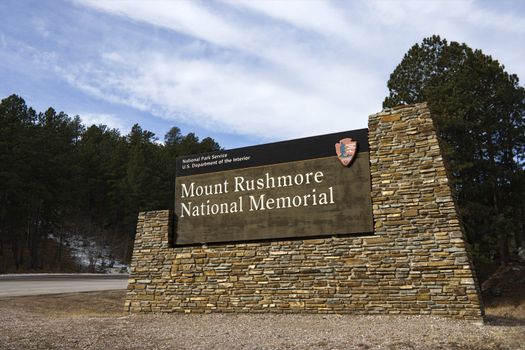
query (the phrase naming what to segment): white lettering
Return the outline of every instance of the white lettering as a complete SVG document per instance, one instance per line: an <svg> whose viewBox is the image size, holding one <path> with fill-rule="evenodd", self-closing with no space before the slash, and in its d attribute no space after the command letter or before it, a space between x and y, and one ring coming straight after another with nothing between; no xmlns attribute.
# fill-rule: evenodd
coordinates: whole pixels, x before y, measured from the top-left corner
<svg viewBox="0 0 525 350"><path fill-rule="evenodd" d="M190 210L192 202L188 202L187 204L183 203L181 203L181 217L184 217L184 213L188 214L187 215L187 216L191 216Z"/></svg>
<svg viewBox="0 0 525 350"><path fill-rule="evenodd" d="M194 196L193 191L194 193L194 182L192 182L189 187L189 190L186 186L186 184L182 183L181 186L182 193L181 194L181 198L193 197Z"/></svg>

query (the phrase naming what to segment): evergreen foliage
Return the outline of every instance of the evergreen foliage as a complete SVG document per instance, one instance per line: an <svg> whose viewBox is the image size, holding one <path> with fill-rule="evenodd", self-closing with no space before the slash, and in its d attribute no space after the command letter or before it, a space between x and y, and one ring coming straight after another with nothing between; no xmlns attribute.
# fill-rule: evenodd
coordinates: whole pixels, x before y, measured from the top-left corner
<svg viewBox="0 0 525 350"><path fill-rule="evenodd" d="M0 102L0 272L21 271L57 270L71 268L71 260L67 261L62 243L67 234L81 233L111 246L117 259L129 261L135 229L137 215L139 211L173 208L174 195L175 158L180 155L218 150L220 146L212 139L206 138L201 141L192 133L182 136L180 129L173 127L166 135L164 144L159 144L153 133L142 129L138 124L134 125L128 135L122 135L116 130L103 125L83 126L78 116L74 118L50 108L43 113L37 113L21 98L13 94ZM50 245L50 234L59 239L54 245Z"/></svg>
<svg viewBox="0 0 525 350"><path fill-rule="evenodd" d="M466 232L478 262L497 262L504 265L514 251L521 247L525 248L525 89L519 85L518 77L507 73L504 66L483 52L455 42L448 42L438 36L432 36L413 46L392 73L388 82L389 95L382 104L386 107L427 101L433 114L442 145L447 166L453 181L453 185Z"/></svg>

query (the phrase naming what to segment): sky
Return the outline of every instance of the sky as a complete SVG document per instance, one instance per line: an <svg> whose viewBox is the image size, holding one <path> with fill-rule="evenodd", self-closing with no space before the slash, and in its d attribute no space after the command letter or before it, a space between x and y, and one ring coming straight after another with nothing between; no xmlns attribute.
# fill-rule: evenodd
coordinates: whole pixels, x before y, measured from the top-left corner
<svg viewBox="0 0 525 350"><path fill-rule="evenodd" d="M1 0L0 9L0 99L16 93L37 111L43 111L50 106L71 116L79 115L86 125L103 124L118 129L125 135L135 123L156 134L160 141L171 127L178 126L184 134L194 131L199 138L212 137L223 147L232 148L367 127L368 115L379 112L388 90L386 86L389 76L411 46L434 34L481 50L505 65L507 71L525 80L525 1L429 1L271 1L213 1Z"/></svg>

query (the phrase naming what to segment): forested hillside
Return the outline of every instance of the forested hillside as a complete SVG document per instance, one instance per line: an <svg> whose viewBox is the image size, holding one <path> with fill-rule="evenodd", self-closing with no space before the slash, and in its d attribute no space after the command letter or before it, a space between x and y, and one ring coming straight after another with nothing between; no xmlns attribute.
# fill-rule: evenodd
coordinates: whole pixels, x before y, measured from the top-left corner
<svg viewBox="0 0 525 350"><path fill-rule="evenodd" d="M175 158L180 155L218 150L219 146L211 137L200 140L192 133L183 136L178 128L174 127L165 135L164 142L160 143L153 133L135 124L129 134L121 135L119 131L102 125L83 126L78 116L72 117L51 108L40 114L26 105L23 99L14 94L0 101L0 273L20 271L43 271L74 270L78 269L64 245L67 236L76 235L86 236L102 245L108 245L116 260L129 262L134 235L137 213L141 211L172 208L174 199Z"/></svg>

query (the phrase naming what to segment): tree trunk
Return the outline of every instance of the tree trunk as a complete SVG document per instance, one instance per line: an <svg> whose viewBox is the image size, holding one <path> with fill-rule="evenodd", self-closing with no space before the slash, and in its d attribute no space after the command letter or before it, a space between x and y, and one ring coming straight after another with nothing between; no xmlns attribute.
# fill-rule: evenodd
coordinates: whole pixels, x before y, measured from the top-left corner
<svg viewBox="0 0 525 350"><path fill-rule="evenodd" d="M492 133L488 133L487 148L489 159L491 163L492 168L490 173L489 178L491 182L492 191L493 219L493 225L497 225L498 220L500 216L500 209L498 199L498 192L497 177L496 173L498 166L495 158L495 154L494 145L492 141ZM500 265L503 266L507 265L509 258L509 243L508 245L509 233L497 226L493 226L497 229L497 244L500 261Z"/></svg>
<svg viewBox="0 0 525 350"><path fill-rule="evenodd" d="M61 228L59 231L59 244L57 254L57 262L60 263L62 262L63 248L63 229L61 226Z"/></svg>
<svg viewBox="0 0 525 350"><path fill-rule="evenodd" d="M519 232L517 241L518 245L518 247L520 247L525 250L525 203L524 201L521 205L520 210L521 213L520 217L521 221L520 219L521 226L520 224L521 229Z"/></svg>
<svg viewBox="0 0 525 350"><path fill-rule="evenodd" d="M30 269L38 269L39 265L39 260L38 262L39 254L40 232L40 209L38 205L34 213L32 223L33 228L31 238L30 261Z"/></svg>
<svg viewBox="0 0 525 350"><path fill-rule="evenodd" d="M11 248L15 265L15 270L18 271L20 267L19 253L18 250L18 243L16 238L13 238L11 241Z"/></svg>

